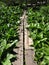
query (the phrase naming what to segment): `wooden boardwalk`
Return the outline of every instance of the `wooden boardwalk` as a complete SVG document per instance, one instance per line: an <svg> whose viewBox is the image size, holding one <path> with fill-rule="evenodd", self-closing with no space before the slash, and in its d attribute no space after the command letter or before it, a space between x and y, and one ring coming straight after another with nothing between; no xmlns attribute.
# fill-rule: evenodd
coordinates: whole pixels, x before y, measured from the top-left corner
<svg viewBox="0 0 49 65"><path fill-rule="evenodd" d="M31 44L32 46L33 42L31 38L29 38L29 32L26 28L28 24L27 25L27 21L26 10L21 18L21 23L19 28L20 28L19 32L20 38L19 36L20 40L19 43L15 46L17 46L19 47L14 49L14 51L19 54L16 54L17 58L17 60L16 60L11 64L15 65L37 65L37 64L34 60L34 55L35 55L34 51L34 47L30 47ZM24 64L24 63L25 63L26 64Z"/></svg>

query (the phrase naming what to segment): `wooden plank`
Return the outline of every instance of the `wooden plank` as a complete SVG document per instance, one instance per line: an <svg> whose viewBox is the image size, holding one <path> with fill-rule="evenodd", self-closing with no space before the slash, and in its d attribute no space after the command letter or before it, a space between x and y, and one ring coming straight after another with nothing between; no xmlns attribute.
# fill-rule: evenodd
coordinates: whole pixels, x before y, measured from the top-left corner
<svg viewBox="0 0 49 65"><path fill-rule="evenodd" d="M25 15L24 19L25 17L24 21L25 23L24 24L25 28L24 26L25 30L25 61L26 65L37 65L37 64L34 60L35 53L33 48L32 50L30 46L31 45L33 44L32 38L31 40L28 35L29 33L27 29L26 28L28 24L27 23L27 18L26 13L25 11Z"/></svg>
<svg viewBox="0 0 49 65"><path fill-rule="evenodd" d="M15 48L14 51L16 54L17 52L16 57L18 59L11 63L14 65L23 65L23 17L21 17L21 23L19 29L20 27L19 33L20 37L19 35L20 40L18 44L16 46L20 48Z"/></svg>

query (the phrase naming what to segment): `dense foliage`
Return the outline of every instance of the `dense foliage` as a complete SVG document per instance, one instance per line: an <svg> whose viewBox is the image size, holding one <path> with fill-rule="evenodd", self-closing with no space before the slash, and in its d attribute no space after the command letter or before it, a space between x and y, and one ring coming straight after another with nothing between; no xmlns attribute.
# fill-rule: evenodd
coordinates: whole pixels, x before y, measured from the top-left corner
<svg viewBox="0 0 49 65"><path fill-rule="evenodd" d="M14 56L15 57L12 53L12 51L18 41L18 36L19 36L18 32L18 28L20 23L20 17L22 13L22 11L19 6L9 6L9 7L4 4L1 3L0 6L0 65L11 65L11 60Z"/></svg>
<svg viewBox="0 0 49 65"><path fill-rule="evenodd" d="M41 9L37 11L36 9L36 11L30 8L29 10L28 8L28 23L29 27L28 28L30 32L30 37L32 37L32 38L34 42L35 43L31 46L34 46L35 50L35 60L36 60L38 65L49 65L49 6L43 6L40 8Z"/></svg>

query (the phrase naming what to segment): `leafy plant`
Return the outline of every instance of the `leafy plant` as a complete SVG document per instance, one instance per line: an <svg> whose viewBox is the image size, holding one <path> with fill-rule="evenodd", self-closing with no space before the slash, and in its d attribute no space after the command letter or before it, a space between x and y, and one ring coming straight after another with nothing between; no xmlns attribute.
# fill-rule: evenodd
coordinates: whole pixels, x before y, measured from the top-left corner
<svg viewBox="0 0 49 65"><path fill-rule="evenodd" d="M35 54L35 58L38 64L39 65L49 65L49 61L48 63L49 59L49 13L48 15L49 11L49 6L43 6L37 11L36 9L36 11L31 8L32 9L28 9L28 14L27 12L28 18L28 23L29 27L28 28L30 32L30 36L33 40L34 42Z"/></svg>
<svg viewBox="0 0 49 65"><path fill-rule="evenodd" d="M19 33L18 32L19 28L18 30L20 23L20 17L22 14L22 9L18 6L8 6L3 4L1 5L0 6L0 64L3 65L11 65L11 59L15 57L16 56L12 54L12 51L14 47L15 47L17 42L18 42L19 38Z"/></svg>

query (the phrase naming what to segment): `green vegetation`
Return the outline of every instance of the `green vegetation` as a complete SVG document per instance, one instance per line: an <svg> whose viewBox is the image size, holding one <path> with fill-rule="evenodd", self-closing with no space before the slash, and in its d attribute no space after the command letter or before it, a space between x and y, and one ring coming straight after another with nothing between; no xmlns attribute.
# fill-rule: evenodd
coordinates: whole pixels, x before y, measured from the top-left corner
<svg viewBox="0 0 49 65"><path fill-rule="evenodd" d="M5 4L1 2L0 3L1 3L0 6L0 65L11 65L11 59L16 57L15 56L12 52L13 50L13 49L18 41L19 40L18 35L19 37L18 31L19 29L18 28L20 24L20 17L22 13L22 11L19 6L8 6Z"/></svg>
<svg viewBox="0 0 49 65"><path fill-rule="evenodd" d="M21 8L23 8L23 9L27 7L26 6L27 2L22 0L16 0L18 1L14 0L8 0L10 1L6 0L1 0L0 3L0 65L12 65L12 63L11 63L14 57L15 59L16 57L13 53L13 47L14 49L19 40L19 32L18 34L20 22L20 17L22 14L22 9ZM34 43L34 44L30 46L34 46L35 52L35 60L36 60L38 65L49 65L49 6L41 6L43 7L36 6L38 7L34 7L34 9L30 8L28 10L28 14L27 12L28 18L28 25L29 25L28 29L30 32L30 37L33 39ZM29 1L28 2L29 4ZM39 10L36 10L37 9Z"/></svg>
<svg viewBox="0 0 49 65"><path fill-rule="evenodd" d="M35 60L36 60L38 65L49 65L49 6L44 6L40 7L41 8L37 11L36 9L36 11L32 9L33 8L28 9L28 23L29 27L28 28L30 32L30 37L33 39L34 43L33 45L35 50Z"/></svg>

